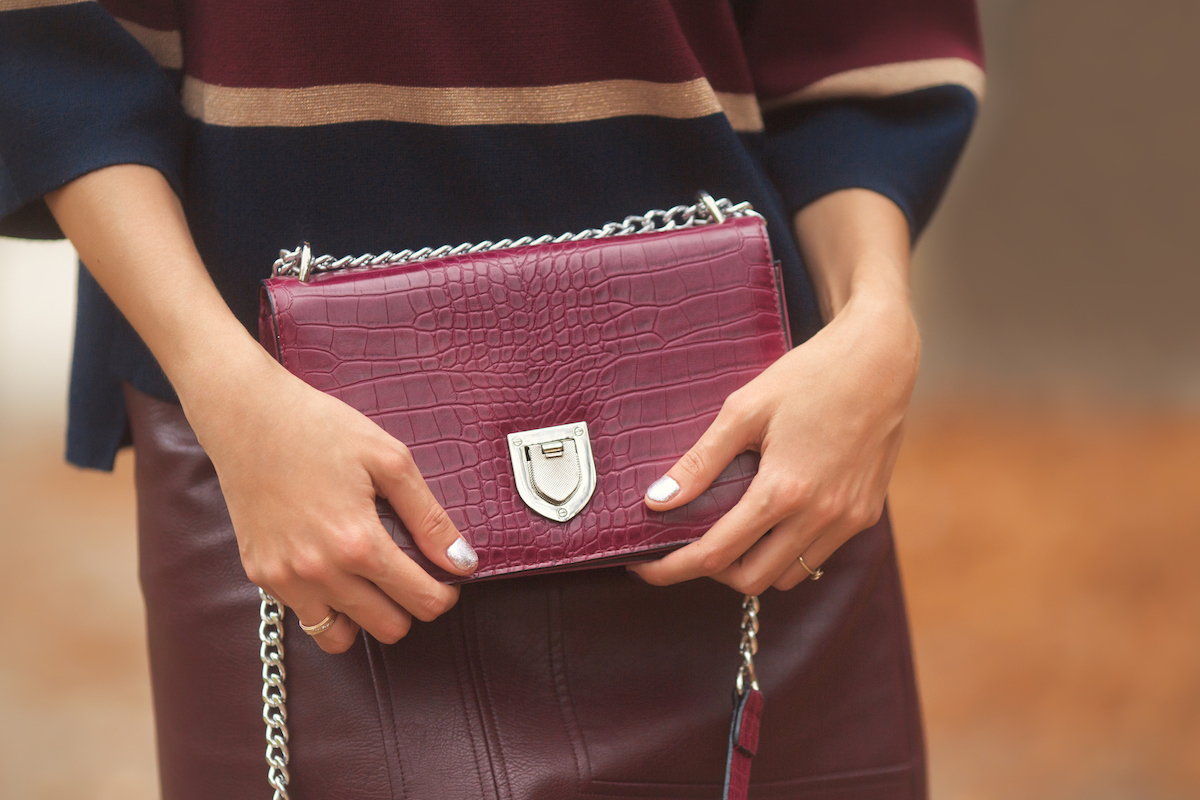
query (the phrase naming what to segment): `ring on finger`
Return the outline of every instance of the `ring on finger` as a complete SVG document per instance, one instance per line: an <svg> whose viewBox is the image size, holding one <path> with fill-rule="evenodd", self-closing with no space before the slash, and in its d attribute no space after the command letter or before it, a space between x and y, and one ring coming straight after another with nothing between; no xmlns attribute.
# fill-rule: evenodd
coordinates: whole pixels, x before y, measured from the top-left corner
<svg viewBox="0 0 1200 800"><path fill-rule="evenodd" d="M809 566L801 555L796 558L798 562L809 574L813 581L819 580L823 575L823 569L819 567L815 570Z"/></svg>
<svg viewBox="0 0 1200 800"><path fill-rule="evenodd" d="M301 629L310 636L315 636L324 632L331 628L339 615L338 610L330 609L329 613L319 622L313 625L306 625L301 622L300 625Z"/></svg>

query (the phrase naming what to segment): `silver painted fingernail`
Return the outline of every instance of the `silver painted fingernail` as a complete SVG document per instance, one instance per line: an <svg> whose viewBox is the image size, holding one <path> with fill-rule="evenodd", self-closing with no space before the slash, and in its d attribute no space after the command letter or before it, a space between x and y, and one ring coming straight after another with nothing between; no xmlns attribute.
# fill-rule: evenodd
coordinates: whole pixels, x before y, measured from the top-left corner
<svg viewBox="0 0 1200 800"><path fill-rule="evenodd" d="M461 536L447 549L447 556L456 568L465 571L472 571L478 566L478 557L475 551L468 542Z"/></svg>
<svg viewBox="0 0 1200 800"><path fill-rule="evenodd" d="M658 503L665 503L675 496L680 491L680 486L674 479L669 476L663 476L654 482L646 492L646 496L651 500Z"/></svg>

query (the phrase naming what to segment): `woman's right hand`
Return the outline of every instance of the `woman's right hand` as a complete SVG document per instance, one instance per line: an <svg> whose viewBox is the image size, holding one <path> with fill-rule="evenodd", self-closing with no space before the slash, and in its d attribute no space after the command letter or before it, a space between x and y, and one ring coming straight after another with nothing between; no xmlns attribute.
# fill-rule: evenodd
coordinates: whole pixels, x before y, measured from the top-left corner
<svg viewBox="0 0 1200 800"><path fill-rule="evenodd" d="M405 446L351 407L301 382L269 356L234 316L213 283L195 247L181 205L163 176L151 167L123 163L91 172L46 195L47 205L93 275L150 348L174 386L197 436L215 465L238 540L243 564L251 580L293 609L303 624L316 625L333 609L339 612L333 627L314 637L324 650L341 653L351 646L360 625L383 642L395 642L409 630L413 616L428 622L453 606L459 590L438 582L401 552L380 523L374 503L377 492L388 499L429 559L453 574L468 575L478 566L475 554L429 491Z"/></svg>
<svg viewBox="0 0 1200 800"><path fill-rule="evenodd" d="M407 633L414 617L428 622L450 609L458 598L458 588L438 582L403 553L382 526L375 508L376 493L387 498L424 554L437 565L456 575L469 575L478 565L475 553L428 489L407 448L358 411L298 380L258 348L261 358L245 353L247 363L223 381L229 391L216 391L210 378L201 397L183 395L185 410L217 471L239 545L242 562L250 580L293 609L302 623L315 626L332 610L339 612L332 626L313 638L326 652L343 652L352 645L360 625L381 642L394 643Z"/></svg>

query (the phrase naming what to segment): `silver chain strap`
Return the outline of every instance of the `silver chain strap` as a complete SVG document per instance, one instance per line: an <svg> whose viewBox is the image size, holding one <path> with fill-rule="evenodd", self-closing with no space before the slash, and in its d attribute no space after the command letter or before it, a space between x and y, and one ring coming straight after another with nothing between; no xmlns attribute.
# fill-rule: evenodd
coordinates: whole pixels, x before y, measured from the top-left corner
<svg viewBox="0 0 1200 800"><path fill-rule="evenodd" d="M273 267L273 276L294 276L305 282L314 273L360 268L373 268L422 261L465 253L487 252L527 246L667 231L723 222L728 218L750 216L761 217L748 202L735 203L725 198L716 200L702 191L696 203L627 217L620 223L610 222L601 227L557 236L524 237L450 246L336 258L328 255L313 257L307 243L292 251L282 250ZM263 719L266 729L268 781L274 791L273 800L288 800L289 760L283 637L284 606L260 588L260 618L259 633L262 674ZM737 676L737 691L740 696L746 685L758 690L753 661L757 646L759 601L757 597L747 595L743 602L742 638L739 648L742 657Z"/></svg>
<svg viewBox="0 0 1200 800"><path fill-rule="evenodd" d="M745 595L742 603L743 613L741 624L741 640L739 646L739 651L741 659L736 678L736 690L739 697L744 694L747 686L754 690L758 690L759 686L755 672L754 657L758 650L758 644L757 635L759 631L759 624L758 613L761 607L758 596Z"/></svg>
<svg viewBox="0 0 1200 800"><path fill-rule="evenodd" d="M664 210L657 209L626 217L621 223L610 222L600 227L556 236L547 235L471 243L424 248L336 258L329 255L313 256L307 243L291 251L283 250L273 266L273 276L294 276L305 282L315 273L361 268L374 268L416 262L468 253L488 252L519 247L667 231L723 222L727 217L760 216L748 202L735 203L725 198L715 200L705 192L700 192L696 204L680 205Z"/></svg>
<svg viewBox="0 0 1200 800"><path fill-rule="evenodd" d="M273 800L288 800L288 785L290 778L288 770L289 754L288 743L289 735L286 710L286 698L283 635L284 606L260 588L260 622L259 626L260 656L262 664L262 680L263 718L266 728L266 761L268 765L268 782L274 790Z"/></svg>

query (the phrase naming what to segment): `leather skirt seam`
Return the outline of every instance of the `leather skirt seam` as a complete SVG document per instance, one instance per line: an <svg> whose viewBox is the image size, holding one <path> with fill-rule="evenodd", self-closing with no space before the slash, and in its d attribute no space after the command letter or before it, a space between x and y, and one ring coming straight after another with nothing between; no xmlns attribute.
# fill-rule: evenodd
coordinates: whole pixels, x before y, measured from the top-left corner
<svg viewBox="0 0 1200 800"><path fill-rule="evenodd" d="M479 679L478 684L480 692L480 707L484 733L489 749L494 753L495 777L497 785L497 794L509 800L515 800L504 754L504 750L499 731L499 715L496 710L491 689L492 685L487 673L487 660L483 655L484 648L480 635L477 613L473 607L470 627L476 655L474 669Z"/></svg>
<svg viewBox="0 0 1200 800"><path fill-rule="evenodd" d="M471 647L466 612L460 608L452 616L456 643L461 649L461 658L457 662L464 665L469 675L464 676L461 671L457 671L463 702L462 706L472 744L480 787L481 797L490 797L500 800L501 794L493 752L495 748L489 738L484 718L483 702L479 695L483 689L479 680L481 676ZM491 779L489 792L489 785L485 778L484 761Z"/></svg>
<svg viewBox="0 0 1200 800"><path fill-rule="evenodd" d="M389 793L391 797L401 800L407 795L404 789L404 771L399 749L400 736L397 728L395 712L395 701L390 682L387 678L386 657L382 650L383 646L362 630L359 635L363 641L368 655L380 718L380 732L383 743L389 783ZM390 719L391 741L387 735L388 723Z"/></svg>
<svg viewBox="0 0 1200 800"><path fill-rule="evenodd" d="M556 587L547 593L547 610L549 635L549 657L555 691L567 736L575 758L579 781L581 788L589 784L591 777L591 770L574 706L571 702L570 682L567 670L561 613L561 587Z"/></svg>

